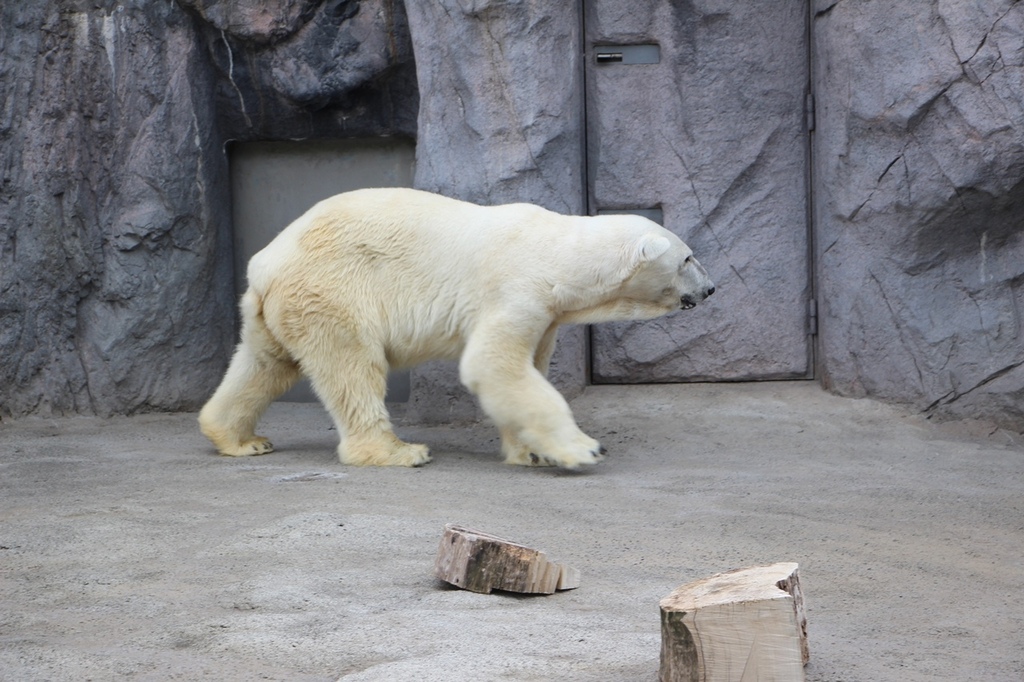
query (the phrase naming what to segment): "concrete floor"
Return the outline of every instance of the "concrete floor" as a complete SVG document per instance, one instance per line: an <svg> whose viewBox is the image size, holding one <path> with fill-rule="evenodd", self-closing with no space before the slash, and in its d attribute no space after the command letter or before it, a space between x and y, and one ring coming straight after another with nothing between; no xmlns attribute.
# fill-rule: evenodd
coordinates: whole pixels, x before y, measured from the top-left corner
<svg viewBox="0 0 1024 682"><path fill-rule="evenodd" d="M678 585L728 569L782 561L798 561L807 604L811 653L808 681L849 681L1024 680L1024 444L1018 436L973 425L937 426L888 406L830 396L808 382L762 384L592 388L573 405L581 425L609 448L610 459L585 472L514 468L499 463L496 434L487 426L403 427L402 436L431 444L435 461L421 469L356 469L336 463L336 433L318 405L277 404L261 424L279 452L258 458L218 458L197 430L193 414L7 421L0 424L0 680L439 680L635 681L656 679L660 641L658 601ZM470 526L530 545L582 570L581 588L549 596L478 595L447 587L432 576L433 559L446 522Z"/></svg>

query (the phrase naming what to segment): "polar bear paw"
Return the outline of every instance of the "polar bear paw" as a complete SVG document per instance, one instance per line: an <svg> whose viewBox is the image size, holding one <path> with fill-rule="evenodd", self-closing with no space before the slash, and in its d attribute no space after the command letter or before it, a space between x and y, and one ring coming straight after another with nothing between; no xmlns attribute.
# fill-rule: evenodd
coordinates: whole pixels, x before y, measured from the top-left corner
<svg viewBox="0 0 1024 682"><path fill-rule="evenodd" d="M557 466L557 463L545 457L541 457L534 453L528 446L523 443L509 430L501 429L501 453L506 464L520 466Z"/></svg>
<svg viewBox="0 0 1024 682"><path fill-rule="evenodd" d="M238 457L264 455L274 451L274 446L267 438L256 436L248 440L243 441L237 444L228 444L220 443L217 447L220 454L227 456Z"/></svg>
<svg viewBox="0 0 1024 682"><path fill-rule="evenodd" d="M604 459L607 450L595 440L582 434L570 444L566 446L556 444L544 449L538 448L536 452L516 439L503 434L502 451L505 463L523 466L557 466L569 469L576 469L584 465L592 465Z"/></svg>
<svg viewBox="0 0 1024 682"><path fill-rule="evenodd" d="M502 444L502 451L505 463L511 465L526 466L545 467L558 466L557 462L544 456L540 456L533 452L526 446L518 442L505 440Z"/></svg>
<svg viewBox="0 0 1024 682"><path fill-rule="evenodd" d="M344 464L359 466L397 466L414 467L421 466L431 461L427 445L406 443L391 434L372 439L360 438L346 438L338 447L339 459Z"/></svg>
<svg viewBox="0 0 1024 682"><path fill-rule="evenodd" d="M240 456L261 455L270 453L274 451L274 446L267 438L257 436L252 439L243 443L239 447L239 452L233 453L234 456Z"/></svg>
<svg viewBox="0 0 1024 682"><path fill-rule="evenodd" d="M546 456L558 466L568 469L576 469L584 465L593 465L604 460L607 450L595 440L587 438L590 442L581 446L562 448Z"/></svg>

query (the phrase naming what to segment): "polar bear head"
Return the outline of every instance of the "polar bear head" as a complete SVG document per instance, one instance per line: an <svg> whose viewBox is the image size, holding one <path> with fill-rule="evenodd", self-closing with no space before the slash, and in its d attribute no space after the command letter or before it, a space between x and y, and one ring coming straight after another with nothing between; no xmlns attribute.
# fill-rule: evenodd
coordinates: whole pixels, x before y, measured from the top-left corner
<svg viewBox="0 0 1024 682"><path fill-rule="evenodd" d="M667 313L677 309L689 310L715 292L715 287L708 274L687 245L673 233L647 220L647 230L636 238L627 250L624 272L628 273L623 279L619 294L629 299L651 303Z"/></svg>
<svg viewBox="0 0 1024 682"><path fill-rule="evenodd" d="M680 309L691 309L715 292L715 287L708 274L694 256L692 250L677 236L656 223L639 216L626 214L580 218L586 222L587 242L591 248L579 281L571 283L563 282L555 287L556 298L561 305L560 323L590 323L654 318Z"/></svg>

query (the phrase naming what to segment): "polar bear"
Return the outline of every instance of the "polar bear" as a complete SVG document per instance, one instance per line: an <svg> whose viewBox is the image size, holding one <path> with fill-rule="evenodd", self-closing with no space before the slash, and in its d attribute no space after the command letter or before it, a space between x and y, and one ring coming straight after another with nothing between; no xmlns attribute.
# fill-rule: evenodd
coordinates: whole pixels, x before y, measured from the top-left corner
<svg viewBox="0 0 1024 682"><path fill-rule="evenodd" d="M459 359L459 376L500 430L502 455L508 464L577 467L601 461L605 450L579 429L565 400L545 378L560 324L652 318L696 305L714 292L715 287L686 244L656 223L635 215L564 216L527 203L485 207L413 189L368 189L341 194L317 203L249 261L248 287L241 301L242 336L221 384L199 414L200 429L224 456L258 455L273 451L270 441L253 433L258 419L272 401L305 374L342 434L337 454L345 464L419 466L431 460L426 445L403 443L393 432L384 400L387 372L433 359Z"/></svg>

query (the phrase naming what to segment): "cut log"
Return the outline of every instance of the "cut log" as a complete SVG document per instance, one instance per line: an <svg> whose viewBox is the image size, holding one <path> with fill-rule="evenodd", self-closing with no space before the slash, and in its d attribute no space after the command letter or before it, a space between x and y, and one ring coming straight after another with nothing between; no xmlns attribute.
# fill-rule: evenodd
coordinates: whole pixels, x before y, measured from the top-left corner
<svg viewBox="0 0 1024 682"><path fill-rule="evenodd" d="M523 593L550 594L556 591L573 589L579 586L580 576L575 568L549 561L543 552L485 533L448 524L445 528L435 563L436 576L455 586L472 591L486 594L495 589Z"/></svg>
<svg viewBox="0 0 1024 682"><path fill-rule="evenodd" d="M778 563L768 566L741 569L720 574L679 587L660 602L662 638L660 682L748 682L799 682L805 680L804 667L809 659L803 601L796 563Z"/></svg>

